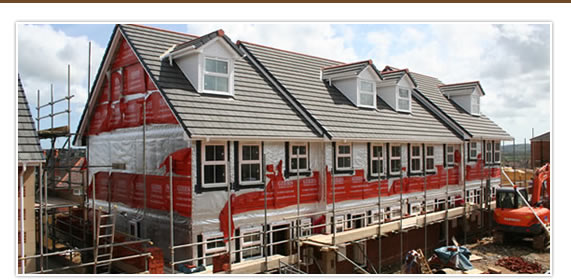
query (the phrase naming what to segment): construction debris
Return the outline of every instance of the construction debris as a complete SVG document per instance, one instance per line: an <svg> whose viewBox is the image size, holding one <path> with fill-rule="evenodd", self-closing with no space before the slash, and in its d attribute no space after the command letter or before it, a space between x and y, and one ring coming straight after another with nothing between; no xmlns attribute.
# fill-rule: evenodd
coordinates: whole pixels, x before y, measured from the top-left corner
<svg viewBox="0 0 571 280"><path fill-rule="evenodd" d="M432 265L436 265L442 267L448 267L465 271L473 269L473 267L469 259L471 254L470 250L465 247L461 246L446 246L435 249L435 254L430 258L428 262Z"/></svg>
<svg viewBox="0 0 571 280"><path fill-rule="evenodd" d="M540 273L542 269L541 265L536 262L533 263L526 261L520 257L506 257L497 261L496 264L497 265L504 267L512 271L519 273L525 273L529 274Z"/></svg>

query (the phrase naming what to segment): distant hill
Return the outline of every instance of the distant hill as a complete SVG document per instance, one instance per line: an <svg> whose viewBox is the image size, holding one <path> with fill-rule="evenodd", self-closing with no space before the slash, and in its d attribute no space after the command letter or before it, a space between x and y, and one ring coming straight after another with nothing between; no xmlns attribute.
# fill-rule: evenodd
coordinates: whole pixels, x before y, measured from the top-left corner
<svg viewBox="0 0 571 280"><path fill-rule="evenodd" d="M530 144L529 143L525 144L516 144L515 146L513 144L507 145L503 145L502 150L502 164L505 165L512 166L514 161L514 147L515 147L515 158L516 164L515 162L516 167L531 167L529 163L529 159L531 155L530 148L531 150Z"/></svg>

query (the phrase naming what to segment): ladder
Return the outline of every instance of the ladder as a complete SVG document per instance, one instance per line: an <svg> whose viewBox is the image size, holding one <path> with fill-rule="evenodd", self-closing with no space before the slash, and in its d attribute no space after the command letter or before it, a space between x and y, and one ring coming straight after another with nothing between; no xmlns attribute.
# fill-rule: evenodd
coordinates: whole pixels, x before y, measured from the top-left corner
<svg viewBox="0 0 571 280"><path fill-rule="evenodd" d="M97 211L97 222L96 243L94 253L94 274L109 274L111 270L111 261L107 262L99 263L105 261L112 259L114 238L115 228L115 222L116 218L115 214L111 213L105 213L101 209ZM103 245L109 245L102 248L99 247Z"/></svg>

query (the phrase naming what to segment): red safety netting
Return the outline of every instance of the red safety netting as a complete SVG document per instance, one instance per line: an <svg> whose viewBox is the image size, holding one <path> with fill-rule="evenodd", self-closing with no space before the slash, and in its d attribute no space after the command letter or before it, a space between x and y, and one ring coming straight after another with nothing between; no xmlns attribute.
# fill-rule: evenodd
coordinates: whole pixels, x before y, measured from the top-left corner
<svg viewBox="0 0 571 280"><path fill-rule="evenodd" d="M106 76L103 81L103 86L94 113L91 118L90 125L89 134L93 135L121 128L135 127L143 125L143 107L146 106L146 112L147 124L177 124L178 122L160 93L154 85L142 66L138 61L135 55L124 40L121 44L112 64L111 83L109 83ZM142 96L134 99L125 99L126 96L136 97L133 94L147 94L153 92L146 99Z"/></svg>
<svg viewBox="0 0 571 280"><path fill-rule="evenodd" d="M145 207L144 200L144 194L145 188L147 194L146 207L157 210L170 211L170 176L158 175L146 175L146 189L145 186L145 175L119 172L97 172L95 175L96 198L100 200L109 200L113 202L122 203L132 208L141 208ZM173 157L173 210L182 216L191 217L191 212L192 194L191 165L190 148L186 148L171 154ZM93 182L89 185L88 194L92 198ZM167 159L166 168L170 170ZM189 176L180 176L181 174ZM188 169L182 170L183 167ZM182 154L186 155L181 157Z"/></svg>
<svg viewBox="0 0 571 280"><path fill-rule="evenodd" d="M479 180L485 180L488 178L499 178L501 175L501 170L499 166L490 166L486 167L482 158L481 154L478 154L476 164L472 166L468 165L466 168L466 181Z"/></svg>

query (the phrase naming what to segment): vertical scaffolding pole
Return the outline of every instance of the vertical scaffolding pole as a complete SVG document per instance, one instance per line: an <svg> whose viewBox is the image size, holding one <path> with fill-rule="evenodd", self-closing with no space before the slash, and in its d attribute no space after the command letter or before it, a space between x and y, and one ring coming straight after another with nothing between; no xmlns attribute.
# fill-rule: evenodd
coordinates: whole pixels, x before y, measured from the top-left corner
<svg viewBox="0 0 571 280"><path fill-rule="evenodd" d="M424 220L423 224L424 230L424 254L427 254L428 249L427 240L427 181L426 166L426 162L425 162L423 174L424 178L423 182L424 200Z"/></svg>
<svg viewBox="0 0 571 280"><path fill-rule="evenodd" d="M72 65L68 64L68 80L67 85L68 89L67 94L67 116L68 136L69 138L67 139L68 147L67 165L71 167L68 170L68 190L71 190L72 186L72 179L71 181L73 167L72 169L72 164L71 143L71 135L69 134L71 131L71 108L70 104L71 96L71 87L70 83L71 71L71 66ZM71 217L71 213L70 211L70 215ZM70 228L71 230L71 225Z"/></svg>
<svg viewBox="0 0 571 280"><path fill-rule="evenodd" d="M171 260L170 264L171 268L171 273L175 275L174 262L175 255L174 250L174 223L173 190L173 176L172 155L170 155L169 158L169 185L170 219L170 254Z"/></svg>
<svg viewBox="0 0 571 280"><path fill-rule="evenodd" d="M334 172L335 160L334 151L332 150L332 165L331 169L332 187L332 206L333 224L333 228L332 245L336 247L336 229L337 223L336 223L335 202L335 176ZM334 263L334 267L333 271L337 272L336 271L336 265L337 261L335 259ZM332 144L332 149L335 149L333 146Z"/></svg>
<svg viewBox="0 0 571 280"><path fill-rule="evenodd" d="M382 212L382 202L381 175L381 159L383 146L381 145L377 154L377 163L378 167L377 170L378 192L378 214L379 218L378 231L378 273L381 274L382 258L382 222L384 218L384 214ZM374 153L374 145L373 147L373 155Z"/></svg>
<svg viewBox="0 0 571 280"><path fill-rule="evenodd" d="M480 222L479 228L480 230L480 235L482 232L483 227L484 229L483 216L484 200L485 196L484 187L484 179L487 160L486 157L487 153L486 144L482 137L481 138L481 143L482 165L480 175L481 182L480 191L479 203L480 213L480 218L479 216Z"/></svg>
<svg viewBox="0 0 571 280"><path fill-rule="evenodd" d="M232 233L233 235L232 226L232 220L231 199L231 183L229 179L228 182L227 190L228 194L227 198L228 204L227 202L228 210L228 244L229 264L229 268L228 273L232 272L231 271L232 261ZM227 162L226 169L226 176L229 176L230 172L230 162ZM230 161L230 155L227 156L228 161ZM228 151L227 148L224 152L226 153Z"/></svg>
<svg viewBox="0 0 571 280"><path fill-rule="evenodd" d="M96 195L96 187L95 174L93 174L92 180L93 184L92 193L92 212L93 218L92 222L93 230L93 249L94 247L93 254L94 258L93 263L94 263L93 268L93 274L97 273L96 265L97 267L97 260L95 257L97 254L98 247L96 246L97 242L97 236L96 207L95 203Z"/></svg>
<svg viewBox="0 0 571 280"><path fill-rule="evenodd" d="M297 177L296 181L297 185L297 210L296 225L297 223L296 232L296 237L297 243L296 241L297 257L297 269L301 269L300 268L301 250L299 241L301 232L300 229L300 178L299 169L300 171L299 160L300 146L298 146L298 149L296 154L297 170ZM292 148L293 150L293 145Z"/></svg>
<svg viewBox="0 0 571 280"><path fill-rule="evenodd" d="M141 234L145 237L147 237L145 222L146 222L147 204L147 169L146 146L146 103L147 94L145 94L145 99L143 103L143 132L142 130L143 137L142 142L143 140L143 152L142 150L143 158L143 194L144 198L143 203L143 214L140 222L141 230Z"/></svg>
<svg viewBox="0 0 571 280"><path fill-rule="evenodd" d="M463 215L464 219L463 221L464 225L463 234L464 240L464 244L467 244L467 223L468 225L467 212L468 202L466 192L466 151L464 143L462 143L461 148L461 159L462 157L461 166L462 174L463 188L464 208Z"/></svg>
<svg viewBox="0 0 571 280"><path fill-rule="evenodd" d="M399 226L400 246L400 253L399 258L400 256L400 262L399 266L403 264L403 231L402 233L403 227L403 168L401 167L400 174L400 217ZM402 166L402 145L401 147L401 166Z"/></svg>
<svg viewBox="0 0 571 280"><path fill-rule="evenodd" d="M449 189L449 174L448 163L446 163L444 167L444 169L446 173L446 181L445 179L446 186L445 193L446 197L445 210L445 238L446 246L450 245L449 244L449 206L450 202ZM444 148L447 149L447 145L444 145ZM447 155L446 150L445 151L444 155L446 156Z"/></svg>
<svg viewBox="0 0 571 280"><path fill-rule="evenodd" d="M48 206L47 208L48 202L48 182L47 177L48 179L47 172L46 171L46 176L44 176L44 180L43 184L44 190L44 196L45 202L44 207L45 221L45 227L46 245L46 253L49 253L49 233L48 222L49 218L48 213ZM45 265L47 270L49 268L49 264L48 257L46 257L46 260Z"/></svg>
<svg viewBox="0 0 571 280"><path fill-rule="evenodd" d="M513 162L512 166L513 170L513 182L516 182L516 164L515 147L515 137L513 140L512 151L513 149L513 158L512 162Z"/></svg>
<svg viewBox="0 0 571 280"><path fill-rule="evenodd" d="M40 271L43 272L43 264L44 260L43 251L43 237L44 239L43 230L43 203L44 205L43 196L42 182L43 178L43 166L41 163L39 166L39 173L38 186L40 198L39 209L39 213L40 217L39 221L40 233Z"/></svg>
<svg viewBox="0 0 571 280"><path fill-rule="evenodd" d="M22 258L20 262L21 268L21 273L25 275L25 264L26 260L24 259L25 255L25 228L24 223L25 219L24 214L24 175L26 171L27 167L25 163L24 163L22 167L22 170L20 176L20 183L19 181L20 192L19 196L20 200L20 208L19 206L20 215L19 219L20 225L20 234L19 238L20 244L21 249L20 247L21 252L20 255Z"/></svg>
<svg viewBox="0 0 571 280"><path fill-rule="evenodd" d="M524 179L524 185L527 192L528 187L527 180L527 170L528 166L527 161L527 151L526 142L526 138L524 138L524 149L525 163L524 176L523 181Z"/></svg>
<svg viewBox="0 0 571 280"><path fill-rule="evenodd" d="M263 226L264 233L264 237L263 242L264 246L263 250L264 258L264 264L263 273L265 274L268 268L268 252L267 248L268 244L267 227L268 227L267 216L267 186L268 185L264 184L264 228ZM264 166L266 161L266 156L264 152L263 156L263 160Z"/></svg>

